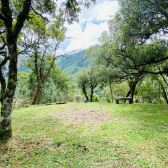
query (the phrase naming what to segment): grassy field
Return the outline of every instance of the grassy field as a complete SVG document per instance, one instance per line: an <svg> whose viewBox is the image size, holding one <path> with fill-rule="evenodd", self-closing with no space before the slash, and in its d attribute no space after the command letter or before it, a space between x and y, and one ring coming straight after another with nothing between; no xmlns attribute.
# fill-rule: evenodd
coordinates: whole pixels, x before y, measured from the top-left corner
<svg viewBox="0 0 168 168"><path fill-rule="evenodd" d="M13 111L12 117L13 139L6 145L0 144L0 167L6 168L7 167L13 168L17 167L32 168L99 168L115 168L119 167L124 168L133 167L137 168L141 167L146 168L164 168L168 167L168 107L165 105L139 104L124 104L90 103L70 103L62 105L38 106L23 108Z"/></svg>

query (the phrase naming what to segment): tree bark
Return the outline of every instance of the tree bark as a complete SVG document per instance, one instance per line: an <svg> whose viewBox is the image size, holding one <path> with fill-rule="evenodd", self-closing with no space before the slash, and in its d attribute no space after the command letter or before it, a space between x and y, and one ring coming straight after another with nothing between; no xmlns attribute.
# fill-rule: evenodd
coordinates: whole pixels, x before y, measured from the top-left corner
<svg viewBox="0 0 168 168"><path fill-rule="evenodd" d="M86 88L85 87L82 89L85 96L87 103L89 100L89 99L86 92Z"/></svg>
<svg viewBox="0 0 168 168"><path fill-rule="evenodd" d="M133 104L134 94L136 86L137 83L133 83L131 87L131 94L132 102Z"/></svg>
<svg viewBox="0 0 168 168"><path fill-rule="evenodd" d="M42 85L43 84L39 83L37 89L36 94L33 100L32 105L38 104L37 103L42 89Z"/></svg>
<svg viewBox="0 0 168 168"><path fill-rule="evenodd" d="M8 81L7 86L3 92L4 92L1 99L1 117L0 136L0 140L5 140L5 141L12 137L11 116L12 108L12 104L16 88L17 78L17 61L18 57L17 48L17 40L20 32L23 27L23 25L28 16L30 9L31 4L31 0L26 0L23 2L23 6L22 10L18 15L15 26L13 26L13 21L12 10L9 3L9 0L1 0L1 9L0 20L4 22L6 33L6 41L8 52L9 63L8 72ZM1 85L3 81L4 80L1 80Z"/></svg>
<svg viewBox="0 0 168 168"><path fill-rule="evenodd" d="M161 88L163 92L162 95L166 102L167 105L168 103L168 99L166 91L162 83L159 81Z"/></svg>
<svg viewBox="0 0 168 168"><path fill-rule="evenodd" d="M129 97L131 93L131 91L130 89L126 95L126 97Z"/></svg>
<svg viewBox="0 0 168 168"><path fill-rule="evenodd" d="M90 98L90 102L93 102L93 87L91 87L91 91Z"/></svg>
<svg viewBox="0 0 168 168"><path fill-rule="evenodd" d="M126 95L126 97L129 97L131 93L131 91L130 89ZM124 100L124 103L126 103L126 100Z"/></svg>
<svg viewBox="0 0 168 168"><path fill-rule="evenodd" d="M113 103L113 94L112 90L111 83L109 83L110 88L111 100Z"/></svg>
<svg viewBox="0 0 168 168"><path fill-rule="evenodd" d="M17 78L17 45L16 41L11 44L8 45L9 54L10 58L9 67L8 82L7 87L5 92L5 96L3 100L1 102L1 123L0 136L1 140L7 140L12 137L11 117L12 108L12 104L16 88Z"/></svg>
<svg viewBox="0 0 168 168"><path fill-rule="evenodd" d="M162 95L165 100L167 105L168 105L168 98L165 90L164 87L161 86L162 91L163 91Z"/></svg>

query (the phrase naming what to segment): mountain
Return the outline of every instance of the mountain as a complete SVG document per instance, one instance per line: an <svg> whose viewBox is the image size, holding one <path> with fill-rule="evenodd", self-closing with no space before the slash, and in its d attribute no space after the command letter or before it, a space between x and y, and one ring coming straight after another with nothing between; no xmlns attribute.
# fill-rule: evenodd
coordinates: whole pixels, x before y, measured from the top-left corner
<svg viewBox="0 0 168 168"><path fill-rule="evenodd" d="M74 76L80 69L80 68L84 67L88 67L90 62L90 58L86 58L84 57L86 50L82 50L84 51L80 51L73 54L68 55L61 57L60 57L56 60L57 66L61 68L63 71L64 72L71 76Z"/></svg>
<svg viewBox="0 0 168 168"><path fill-rule="evenodd" d="M57 58L56 61L58 67L62 69L62 71L66 73L70 76L76 77L75 76L75 75L80 69L81 68L88 67L90 63L91 58L86 58L84 57L86 50L82 50L84 51L80 51L73 54L71 54ZM24 67L24 66L17 67L19 72L23 71L27 73L30 73L28 68Z"/></svg>
<svg viewBox="0 0 168 168"><path fill-rule="evenodd" d="M18 72L23 72L21 71L28 73L29 75L30 72L28 68L24 66L20 66L19 68L18 66Z"/></svg>

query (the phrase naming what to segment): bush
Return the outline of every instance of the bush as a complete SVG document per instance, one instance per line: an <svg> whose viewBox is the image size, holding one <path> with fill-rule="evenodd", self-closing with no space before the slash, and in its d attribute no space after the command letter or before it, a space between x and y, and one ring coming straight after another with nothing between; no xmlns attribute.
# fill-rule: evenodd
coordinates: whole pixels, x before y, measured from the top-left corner
<svg viewBox="0 0 168 168"><path fill-rule="evenodd" d="M112 102L111 101L109 97L106 97L106 102L108 103Z"/></svg>
<svg viewBox="0 0 168 168"><path fill-rule="evenodd" d="M72 97L68 97L68 102L73 102L73 98Z"/></svg>
<svg viewBox="0 0 168 168"><path fill-rule="evenodd" d="M80 102L81 98L81 96L76 96L76 101L79 102Z"/></svg>
<svg viewBox="0 0 168 168"><path fill-rule="evenodd" d="M31 100L27 98L28 99L24 98L26 99L20 99L15 103L13 104L13 108L16 109L22 107L24 107L31 104Z"/></svg>
<svg viewBox="0 0 168 168"><path fill-rule="evenodd" d="M100 97L96 94L94 94L93 97L93 102L100 102Z"/></svg>

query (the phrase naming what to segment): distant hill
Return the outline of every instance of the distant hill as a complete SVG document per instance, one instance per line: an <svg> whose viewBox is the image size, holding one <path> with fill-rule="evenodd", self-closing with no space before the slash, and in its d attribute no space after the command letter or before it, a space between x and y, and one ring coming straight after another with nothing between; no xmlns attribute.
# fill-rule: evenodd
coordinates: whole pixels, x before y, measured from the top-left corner
<svg viewBox="0 0 168 168"><path fill-rule="evenodd" d="M75 75L80 69L80 68L84 67L88 67L91 59L90 58L86 58L84 57L86 50L82 50L84 51L80 51L73 54L67 55L64 57L60 57L57 59L56 60L57 66L62 69L62 71L66 73L70 76L76 77L75 76ZM23 66L18 67L18 69L19 72L23 71L27 73L30 73L28 68Z"/></svg>
<svg viewBox="0 0 168 168"><path fill-rule="evenodd" d="M22 71L27 73L31 73L30 72L28 68L24 66L20 66L19 68L18 66L18 72L22 72Z"/></svg>
<svg viewBox="0 0 168 168"><path fill-rule="evenodd" d="M61 57L56 60L56 62L58 66L59 67L66 73L69 75L74 76L80 69L80 68L84 67L88 67L90 62L90 58L86 58L84 57L86 50L82 50L84 51L80 51L73 54L67 55L65 56L67 57Z"/></svg>

